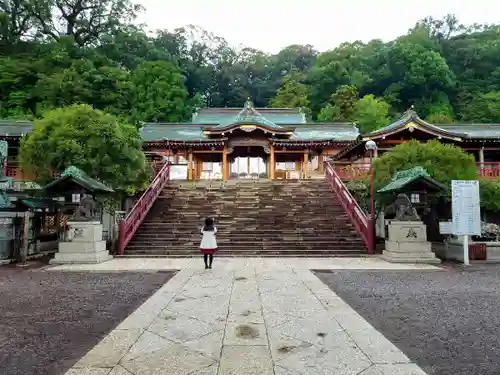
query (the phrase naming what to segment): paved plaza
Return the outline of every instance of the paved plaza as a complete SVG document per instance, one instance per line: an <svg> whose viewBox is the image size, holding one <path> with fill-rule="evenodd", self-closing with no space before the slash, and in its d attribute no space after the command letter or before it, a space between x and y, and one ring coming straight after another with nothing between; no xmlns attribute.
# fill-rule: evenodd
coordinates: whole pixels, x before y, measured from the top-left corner
<svg viewBox="0 0 500 375"><path fill-rule="evenodd" d="M420 270L443 272L439 268L423 265L397 265L384 262L375 258L275 259L215 259L213 270L204 270L200 259L117 259L95 266L69 265L50 268L52 272L65 271L112 271L181 269L176 275L73 366L66 375L306 375L356 374L371 375L421 375L426 374L394 345L316 277L309 269Z"/></svg>

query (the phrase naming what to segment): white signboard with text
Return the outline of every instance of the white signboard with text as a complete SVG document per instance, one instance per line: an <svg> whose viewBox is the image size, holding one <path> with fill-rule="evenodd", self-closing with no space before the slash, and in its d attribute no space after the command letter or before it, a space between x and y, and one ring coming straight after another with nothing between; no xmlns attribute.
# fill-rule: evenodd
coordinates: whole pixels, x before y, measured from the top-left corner
<svg viewBox="0 0 500 375"><path fill-rule="evenodd" d="M182 165L176 164L178 165L171 165L170 168L170 180L186 180L188 177L188 165Z"/></svg>
<svg viewBox="0 0 500 375"><path fill-rule="evenodd" d="M453 180L452 183L452 233L458 236L465 235L481 235L481 223L480 206L479 185L479 181L475 180Z"/></svg>

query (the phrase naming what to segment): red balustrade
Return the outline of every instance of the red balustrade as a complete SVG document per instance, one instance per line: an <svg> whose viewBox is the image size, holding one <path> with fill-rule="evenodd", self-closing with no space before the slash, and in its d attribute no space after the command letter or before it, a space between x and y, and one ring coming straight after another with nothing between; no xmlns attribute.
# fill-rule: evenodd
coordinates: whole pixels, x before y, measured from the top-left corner
<svg viewBox="0 0 500 375"><path fill-rule="evenodd" d="M336 162L332 165L337 175L344 181L354 181L365 180L368 178L370 169L370 163L354 163L340 162Z"/></svg>
<svg viewBox="0 0 500 375"><path fill-rule="evenodd" d="M370 168L370 163L357 163L339 162L335 162L333 166L338 176L344 181L352 181L367 180ZM478 176L485 178L500 178L500 162L489 162L481 163L477 163L477 170Z"/></svg>
<svg viewBox="0 0 500 375"><path fill-rule="evenodd" d="M127 215L124 220L121 221L119 227L119 241L118 250L120 255L123 255L127 245L132 238L143 221L154 203L170 179L170 165L166 162L148 188L137 201L130 212Z"/></svg>
<svg viewBox="0 0 500 375"><path fill-rule="evenodd" d="M480 177L487 178L500 178L500 163L494 162L487 162L483 163L475 163L477 164L477 168L478 174Z"/></svg>
<svg viewBox="0 0 500 375"><path fill-rule="evenodd" d="M363 210L361 209L356 200L351 194L343 182L341 176L337 173L336 168L327 162L324 163L325 174L325 178L333 192L335 193L344 210L356 229L356 230L361 237L370 255L373 251L374 247L374 219L367 217Z"/></svg>

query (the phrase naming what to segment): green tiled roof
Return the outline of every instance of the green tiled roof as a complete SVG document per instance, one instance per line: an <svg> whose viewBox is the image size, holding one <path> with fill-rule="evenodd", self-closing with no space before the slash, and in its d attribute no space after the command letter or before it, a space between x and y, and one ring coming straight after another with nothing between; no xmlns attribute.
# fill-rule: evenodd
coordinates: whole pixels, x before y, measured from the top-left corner
<svg viewBox="0 0 500 375"><path fill-rule="evenodd" d="M359 135L359 131L355 124L341 123L320 123L314 124L308 123L295 128L295 130L290 139L295 140L313 141L326 140L353 141L357 139Z"/></svg>
<svg viewBox="0 0 500 375"><path fill-rule="evenodd" d="M255 108L255 110L269 121L277 125L291 125L306 124L306 119L305 114L300 109L284 108ZM193 115L192 122L193 123L208 125L219 125L224 123L228 123L238 115L243 110L240 108L204 108L199 110Z"/></svg>
<svg viewBox="0 0 500 375"><path fill-rule="evenodd" d="M388 193L401 191L401 190L417 181L423 181L430 187L432 187L436 190L446 190L446 187L440 183L432 179L426 170L422 166L418 166L413 168L397 172L396 172L388 185L377 191L380 193Z"/></svg>
<svg viewBox="0 0 500 375"><path fill-rule="evenodd" d="M140 134L143 140L143 141L168 140L183 140L190 141L205 140L209 138L203 133L201 125L187 124L156 123L145 123L140 130Z"/></svg>
<svg viewBox="0 0 500 375"><path fill-rule="evenodd" d="M61 183L66 180L70 179L87 190L94 193L110 193L114 192L114 190L97 180L90 177L84 172L78 168L73 166L69 166L61 175L61 176L44 187L44 189L49 190L53 188Z"/></svg>
<svg viewBox="0 0 500 375"><path fill-rule="evenodd" d="M468 139L495 139L500 138L500 124L443 124L437 125L431 124L421 119L412 108L404 113L402 117L396 121L384 127L364 135L364 137L374 137L403 128L407 123L414 122L438 133L452 137L458 137Z"/></svg>
<svg viewBox="0 0 500 375"><path fill-rule="evenodd" d="M476 139L495 139L500 138L500 124L446 124L444 125L439 125L439 127L445 131L456 133L465 133L469 138Z"/></svg>
<svg viewBox="0 0 500 375"><path fill-rule="evenodd" d="M32 209L42 209L54 207L58 207L62 206L62 203L58 201L48 198L28 198L30 199L25 199L21 200L21 204L22 204Z"/></svg>
<svg viewBox="0 0 500 375"><path fill-rule="evenodd" d="M7 194L4 190L0 190L0 209L3 208L11 208L12 206L10 199Z"/></svg>
<svg viewBox="0 0 500 375"><path fill-rule="evenodd" d="M32 131L32 121L4 120L0 120L0 136L8 136L19 137Z"/></svg>

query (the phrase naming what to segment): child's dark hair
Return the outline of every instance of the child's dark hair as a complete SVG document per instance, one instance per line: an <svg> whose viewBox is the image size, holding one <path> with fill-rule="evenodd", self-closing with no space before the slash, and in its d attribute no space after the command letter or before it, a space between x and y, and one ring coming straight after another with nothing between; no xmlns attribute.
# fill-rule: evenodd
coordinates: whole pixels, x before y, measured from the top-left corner
<svg viewBox="0 0 500 375"><path fill-rule="evenodd" d="M211 218L209 217L205 219L204 228L203 226L203 231L214 231L214 220Z"/></svg>

